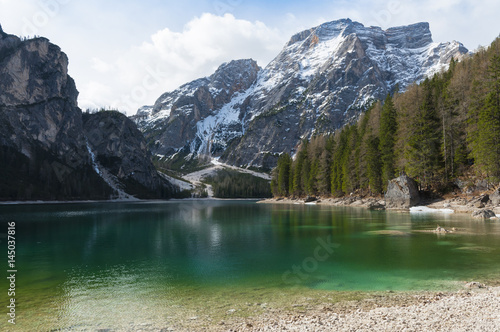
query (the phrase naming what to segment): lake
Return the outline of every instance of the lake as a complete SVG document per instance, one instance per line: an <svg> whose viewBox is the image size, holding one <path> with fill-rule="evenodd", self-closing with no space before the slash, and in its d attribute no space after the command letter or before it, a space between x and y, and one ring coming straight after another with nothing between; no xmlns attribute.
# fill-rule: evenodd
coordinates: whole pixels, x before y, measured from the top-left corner
<svg viewBox="0 0 500 332"><path fill-rule="evenodd" d="M286 304L303 294L360 291L389 291L452 290L461 288L464 281L480 281L497 280L500 270L500 221L477 221L466 215L416 214L321 206L257 204L253 201L190 200L161 202L0 205L1 233L6 234L8 221L16 221L16 330L79 330L160 328L180 319L197 319L202 316L219 320L221 313L238 311L242 316L258 313L264 302L275 301ZM448 229L455 227L459 230L451 234L437 234L430 232L439 225ZM0 330L12 329L3 313ZM3 277L0 286L4 295L10 286ZM6 235L1 240L6 253ZM2 308L9 304L3 295ZM8 259L4 253L5 268Z"/></svg>

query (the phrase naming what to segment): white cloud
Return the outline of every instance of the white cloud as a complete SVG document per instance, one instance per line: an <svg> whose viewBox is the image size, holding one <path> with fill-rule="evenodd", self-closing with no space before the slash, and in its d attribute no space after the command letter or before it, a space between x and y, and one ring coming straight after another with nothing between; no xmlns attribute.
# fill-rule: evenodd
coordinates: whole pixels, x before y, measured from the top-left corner
<svg viewBox="0 0 500 332"><path fill-rule="evenodd" d="M93 57L91 60L92 63L91 68L99 72L105 73L110 72L113 68L114 67L110 64L97 57Z"/></svg>
<svg viewBox="0 0 500 332"><path fill-rule="evenodd" d="M441 0L318 0L315 5L299 0L291 0L279 6L272 2L255 4L247 1L233 0L212 2L193 0L181 2L170 0L146 0L142 2L109 0L105 2L97 0L78 1L70 0L0 0L0 23L6 32L19 35L32 34L43 35L59 46L68 54L70 61L69 73L75 78L80 94L79 103L82 108L108 106L119 107L131 114L142 104L152 104L161 94L189 81L211 74L221 63L240 58L254 58L263 67L278 53L289 38L294 34L325 22L348 17L367 26L374 25L386 28L424 21L429 22L434 40L438 42L457 40L474 50L478 45L488 45L500 33L500 22L497 15L500 11L500 0ZM208 11L216 13L230 12L236 15L201 14Z"/></svg>
<svg viewBox="0 0 500 332"><path fill-rule="evenodd" d="M116 107L132 115L142 105L153 104L160 95L194 79L209 75L223 62L243 58L254 58L261 66L265 66L281 49L285 41L278 30L269 28L264 23L237 19L232 15L217 16L212 14L204 14L188 22L181 32L164 29L151 36L151 40L129 50L110 63L96 57L92 58L91 65L96 78L85 86L80 86L80 107L84 108L104 105ZM113 88L103 89L104 85Z"/></svg>

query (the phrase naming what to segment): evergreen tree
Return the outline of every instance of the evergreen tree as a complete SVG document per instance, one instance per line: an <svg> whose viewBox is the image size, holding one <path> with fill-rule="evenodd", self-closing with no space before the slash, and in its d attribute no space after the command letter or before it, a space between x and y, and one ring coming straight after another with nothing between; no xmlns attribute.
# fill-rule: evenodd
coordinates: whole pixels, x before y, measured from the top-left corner
<svg viewBox="0 0 500 332"><path fill-rule="evenodd" d="M310 168L308 185L307 187L307 191L308 195L317 195L318 191L317 182L317 178L319 171L319 158L318 160L317 158L313 160Z"/></svg>
<svg viewBox="0 0 500 332"><path fill-rule="evenodd" d="M336 136L334 150L332 159L331 180L331 190L333 195L336 196L342 195L343 177L343 172L342 165L343 167L344 154L346 153L348 141L348 130L345 128Z"/></svg>
<svg viewBox="0 0 500 332"><path fill-rule="evenodd" d="M310 165L307 157L307 153L308 141L304 140L299 146L296 156L296 160L294 161L292 170L293 174L292 185L292 194L295 196L303 196L305 193L309 178L309 169Z"/></svg>
<svg viewBox="0 0 500 332"><path fill-rule="evenodd" d="M382 183L385 188L389 180L393 179L395 175L395 143L397 128L397 113L391 96L387 95L382 109L380 123L380 134L379 145L381 160Z"/></svg>
<svg viewBox="0 0 500 332"><path fill-rule="evenodd" d="M289 196L289 186L290 170L292 161L290 156L286 152L279 157L278 162L278 184L277 182L278 190L278 194L281 196Z"/></svg>
<svg viewBox="0 0 500 332"><path fill-rule="evenodd" d="M307 144L302 155L303 160L301 172L300 176L301 190L301 195L303 195L308 194L311 188L310 183L311 161L307 152Z"/></svg>
<svg viewBox="0 0 500 332"><path fill-rule="evenodd" d="M317 188L320 195L329 195L331 192L331 170L330 166L331 162L331 151L326 146L320 156L318 164L318 172L316 178Z"/></svg>
<svg viewBox="0 0 500 332"><path fill-rule="evenodd" d="M439 176L441 159L440 147L440 137L439 133L440 123L436 110L432 87L432 82L427 78L423 84L424 93L423 102L420 106L417 115L409 125L411 128L411 135L408 140L407 158L408 162L406 170L409 175L417 179L421 186L427 189L437 180Z"/></svg>
<svg viewBox="0 0 500 332"><path fill-rule="evenodd" d="M383 188L382 183L382 168L380 156L380 148L379 150L380 143L379 138L375 136L369 136L367 140L367 173L369 185L369 188L372 193L378 193L382 192Z"/></svg>
<svg viewBox="0 0 500 332"><path fill-rule="evenodd" d="M487 72L487 81L485 82L486 92L481 97L480 107L477 111L477 132L474 136L473 147L473 155L478 166L490 179L496 181L500 180L500 55L495 54L491 59Z"/></svg>
<svg viewBox="0 0 500 332"><path fill-rule="evenodd" d="M354 191L359 188L359 183L357 165L358 165L356 155L357 157L358 138L358 134L357 125L353 125L348 127L347 133L348 131L347 145L342 157L342 190L344 194L348 194Z"/></svg>

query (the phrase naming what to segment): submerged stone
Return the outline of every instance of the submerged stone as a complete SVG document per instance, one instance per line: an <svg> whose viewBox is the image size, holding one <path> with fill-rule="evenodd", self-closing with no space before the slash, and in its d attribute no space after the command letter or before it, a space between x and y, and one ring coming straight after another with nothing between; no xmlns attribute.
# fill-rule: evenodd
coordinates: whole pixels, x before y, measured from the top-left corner
<svg viewBox="0 0 500 332"><path fill-rule="evenodd" d="M496 214L491 210L486 209L482 209L480 210L475 211L472 213L472 217L480 219L486 219L495 218L496 216Z"/></svg>

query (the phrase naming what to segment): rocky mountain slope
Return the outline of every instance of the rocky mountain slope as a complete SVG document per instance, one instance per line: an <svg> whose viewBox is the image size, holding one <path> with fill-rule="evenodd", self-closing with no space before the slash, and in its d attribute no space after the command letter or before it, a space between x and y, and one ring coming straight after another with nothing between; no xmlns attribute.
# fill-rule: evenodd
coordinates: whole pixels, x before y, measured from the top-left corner
<svg viewBox="0 0 500 332"><path fill-rule="evenodd" d="M111 174L115 174L120 185L125 189L130 189L128 194L140 197L144 194L143 188L134 187L121 181L125 178L117 169L126 173L138 169L144 170L142 176L133 176L129 178L145 186L158 197L169 197L174 189L166 182L160 185L157 175L153 171L150 158L145 151L145 145L141 134L129 128L135 126L127 119L116 120L119 125L100 127L100 123L114 123L115 115L93 115L86 123L89 127L95 116L97 125L85 131L81 111L77 105L78 92L73 80L67 73L68 59L58 46L52 44L45 38L22 40L15 36L6 34L0 27L0 171L0 200L63 200L86 199L106 199L119 196L116 187L111 186L101 173L96 171L95 150L100 161L108 155L107 163L103 163ZM130 150L139 151L134 154L123 149L124 145ZM103 148L102 139L111 141ZM123 134L123 127L133 134Z"/></svg>
<svg viewBox="0 0 500 332"><path fill-rule="evenodd" d="M223 65L210 77L196 80L160 97L153 106L141 108L133 118L145 134L153 153L171 158L178 155L188 159L194 156L220 157L222 161L238 166L273 167L280 152L293 152L301 139L310 137L314 133L332 132L357 117L371 101L382 98L397 88L402 89L446 68L452 58L459 58L468 53L467 49L459 42L437 43L433 42L428 22L383 30L378 27L366 27L359 23L345 19L324 24L297 34L291 38L279 55L265 69L260 69L253 60L239 60Z"/></svg>
<svg viewBox="0 0 500 332"><path fill-rule="evenodd" d="M92 156L94 168L118 193L127 198L127 193L133 193L142 198L150 198L167 197L176 189L170 185L159 175L151 161L151 154L146 145L144 137L133 122L122 113L115 111L104 111L93 114L84 114L83 118L84 130Z"/></svg>
<svg viewBox="0 0 500 332"><path fill-rule="evenodd" d="M186 84L174 91L163 94L152 107L145 106L138 111L134 119L142 129L147 128L146 136L152 144L152 149L156 154L165 155L172 155L185 146L192 152L199 154L209 154L217 151L221 152L227 147L227 143L234 139L239 138L244 130L239 114L233 112L232 107L241 100L241 96L249 89L256 80L261 69L254 60L239 60L221 65L213 75L207 78L202 78ZM219 123L225 123L224 130L218 130ZM210 135L210 140L205 136Z"/></svg>

